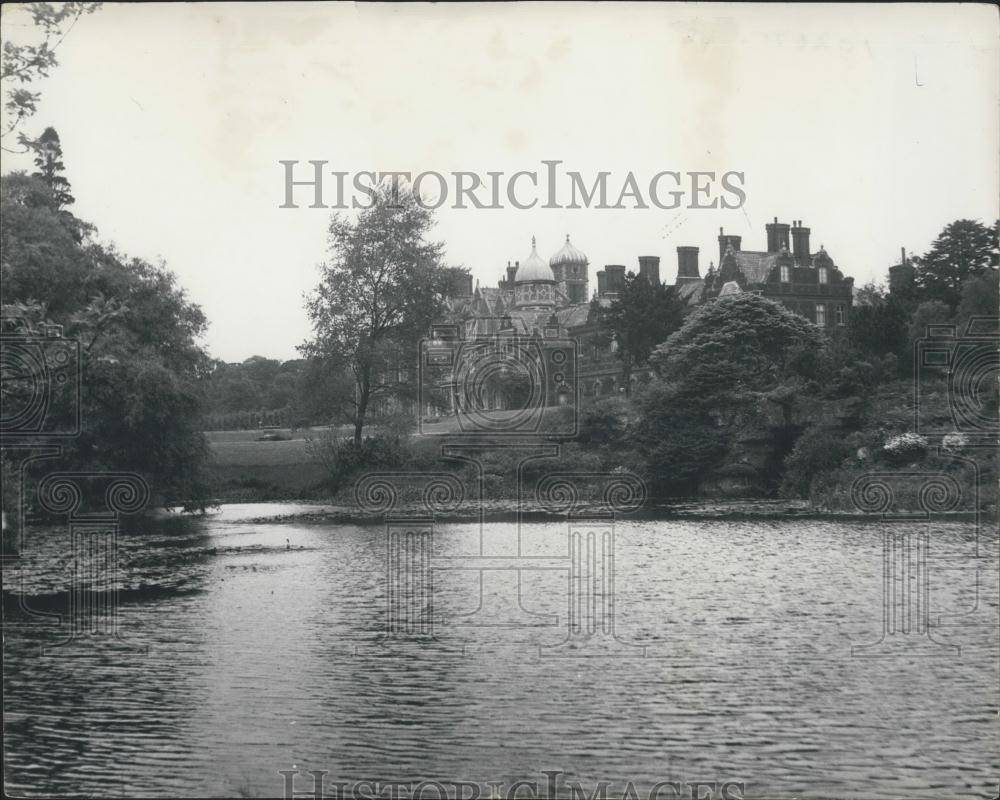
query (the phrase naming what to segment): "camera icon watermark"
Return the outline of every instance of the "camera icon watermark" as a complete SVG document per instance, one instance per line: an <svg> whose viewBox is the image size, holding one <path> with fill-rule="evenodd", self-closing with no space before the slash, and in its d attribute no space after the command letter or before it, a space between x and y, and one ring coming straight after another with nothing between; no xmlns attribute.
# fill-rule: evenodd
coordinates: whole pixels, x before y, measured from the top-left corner
<svg viewBox="0 0 1000 800"><path fill-rule="evenodd" d="M46 437L68 438L80 434L80 406L81 364L79 341L63 337L61 325L41 324L35 332L23 319L16 317L3 317L0 338L0 386L3 392L0 407L0 436L3 440Z"/></svg>
<svg viewBox="0 0 1000 800"><path fill-rule="evenodd" d="M464 435L573 437L577 432L578 386L577 375L577 341L559 335L558 324L546 325L542 331L523 332L514 326L521 322L505 318L478 320L476 331L468 331L460 325L435 325L429 338L421 340L419 364L419 430L421 434L460 436Z"/></svg>
<svg viewBox="0 0 1000 800"><path fill-rule="evenodd" d="M929 325L925 336L914 342L914 367L915 431L924 435L962 434L972 439L990 439L993 444L1000 431L1000 410L997 403L998 383L1000 376L1000 318L973 317L962 334L955 325ZM943 380L947 395L947 413L943 412L939 403L933 402Z"/></svg>

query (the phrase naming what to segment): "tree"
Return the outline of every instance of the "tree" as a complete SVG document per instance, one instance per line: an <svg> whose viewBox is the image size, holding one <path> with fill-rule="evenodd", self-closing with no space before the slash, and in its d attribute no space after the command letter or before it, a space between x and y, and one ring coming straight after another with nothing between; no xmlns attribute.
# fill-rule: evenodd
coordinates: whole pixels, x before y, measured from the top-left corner
<svg viewBox="0 0 1000 800"><path fill-rule="evenodd" d="M364 425L373 401L384 396L407 397L416 384L409 374L416 367L417 342L440 312L450 275L442 261L443 245L426 240L433 225L432 213L420 204L409 188L385 183L374 192L372 206L361 211L355 222L335 213L329 227L329 260L322 266L320 283L305 304L313 329L313 338L300 348L304 354L325 359L333 368L346 367L352 375L354 390L352 409L355 447L361 445Z"/></svg>
<svg viewBox="0 0 1000 800"><path fill-rule="evenodd" d="M859 291L859 301L852 310L848 334L848 342L858 356L865 357L876 356L881 358L891 354L901 363L908 363L910 351L909 344L910 298L900 298L895 293L887 294L883 288L868 284Z"/></svg>
<svg viewBox="0 0 1000 800"><path fill-rule="evenodd" d="M660 375L669 380L683 382L696 397L711 398L714 403L727 396L741 397L750 392L771 391L786 377L791 367L800 360L802 347L822 348L824 339L819 328L777 302L755 295L740 292L700 306L677 331L655 350L651 360Z"/></svg>
<svg viewBox="0 0 1000 800"><path fill-rule="evenodd" d="M926 300L941 300L954 308L960 300L962 283L968 278L981 276L998 268L998 223L990 229L977 220L960 219L947 225L924 256L916 260L916 281Z"/></svg>
<svg viewBox="0 0 1000 800"><path fill-rule="evenodd" d="M665 341L670 334L679 328L683 320L685 305L676 293L675 288L661 285L652 286L644 276L629 272L625 277L624 285L616 299L606 309L596 305L600 327L607 338L612 338L618 343L617 356L622 363L624 385L628 394L631 386L630 378L634 368L645 364L655 347Z"/></svg>
<svg viewBox="0 0 1000 800"><path fill-rule="evenodd" d="M960 329L960 333L964 333L971 318L976 317L997 317L1000 306L1000 275L994 271L979 277L970 279L963 284L961 297L956 314Z"/></svg>
<svg viewBox="0 0 1000 800"><path fill-rule="evenodd" d="M197 504L207 496L198 474L208 449L198 426L200 418L198 383L208 368L208 359L197 342L207 323L199 307L190 303L174 278L163 266L155 266L138 259L129 259L109 246L81 243L75 235L82 223L56 204L44 180L17 173L1 180L2 303L20 306L29 324L49 322L63 326L65 337L79 341L81 354L80 435L64 444L63 464L72 469L133 470L145 475L163 502L182 500Z"/></svg>
<svg viewBox="0 0 1000 800"><path fill-rule="evenodd" d="M747 424L759 422L761 403L774 401L781 407L787 422L791 408L813 372L818 359L807 357L823 350L825 342L821 329L777 303L756 295L743 293L720 298L699 307L650 357L659 377L638 400L639 419L630 437L644 459L654 483L667 493L688 493L698 488L699 482L721 466Z"/></svg>
<svg viewBox="0 0 1000 800"><path fill-rule="evenodd" d="M51 69L57 66L56 51L81 16L92 13L100 8L100 2L66 2L58 4L39 2L25 4L22 9L30 15L38 37L35 41L17 43L9 36L5 37L2 58L0 62L0 81L6 86L4 105L7 119L0 133L0 139L5 139L18 130L22 122L36 113L41 93L27 88L39 79L47 77ZM17 133L21 147L27 149L31 140L22 133ZM9 152L15 152L11 147L2 146ZM5 27L9 27L9 20L5 20Z"/></svg>
<svg viewBox="0 0 1000 800"><path fill-rule="evenodd" d="M74 199L70 191L70 183L62 173L65 169L62 159L62 152L60 140L57 132L51 127L47 127L38 139L30 143L30 147L35 153L34 163L39 170L32 175L41 179L49 188L57 207L61 209L74 203Z"/></svg>
<svg viewBox="0 0 1000 800"><path fill-rule="evenodd" d="M914 311L911 317L909 328L909 338L911 342L928 335L928 326L937 325L948 323L951 319L952 313L948 305L939 300L929 300L921 303Z"/></svg>

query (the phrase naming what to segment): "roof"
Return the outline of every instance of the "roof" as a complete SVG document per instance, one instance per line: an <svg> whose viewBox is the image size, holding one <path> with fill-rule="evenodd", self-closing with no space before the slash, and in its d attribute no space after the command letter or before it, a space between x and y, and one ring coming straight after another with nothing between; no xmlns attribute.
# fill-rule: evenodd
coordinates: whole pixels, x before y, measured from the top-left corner
<svg viewBox="0 0 1000 800"><path fill-rule="evenodd" d="M706 282L702 279L698 280L691 280L676 284L676 289L677 295L689 305L693 305L699 302Z"/></svg>
<svg viewBox="0 0 1000 800"><path fill-rule="evenodd" d="M538 281L543 281L554 282L554 275L548 264L538 255L536 247L536 240L532 236L532 249L530 254L527 259L521 262L517 269L515 276L515 283Z"/></svg>
<svg viewBox="0 0 1000 800"><path fill-rule="evenodd" d="M579 304L556 311L556 315L561 327L568 328L572 328L579 327L588 323L590 315L590 304Z"/></svg>
<svg viewBox="0 0 1000 800"><path fill-rule="evenodd" d="M585 254L571 244L569 235L567 233L565 245L554 255L550 258L549 262L550 266L566 264L579 265L585 266L589 263Z"/></svg>
<svg viewBox="0 0 1000 800"><path fill-rule="evenodd" d="M747 251L741 250L734 252L738 267L750 284L758 284L767 282L768 277L780 254L757 251Z"/></svg>

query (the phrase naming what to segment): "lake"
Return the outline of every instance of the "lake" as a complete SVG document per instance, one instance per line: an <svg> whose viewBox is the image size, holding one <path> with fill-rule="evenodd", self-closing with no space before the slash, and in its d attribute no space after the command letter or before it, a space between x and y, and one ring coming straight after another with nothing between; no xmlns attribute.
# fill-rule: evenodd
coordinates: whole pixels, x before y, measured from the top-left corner
<svg viewBox="0 0 1000 800"><path fill-rule="evenodd" d="M746 798L840 797L891 798L996 797L999 762L996 532L964 523L905 522L898 552L918 563L920 536L928 536L926 568L884 583L883 532L878 522L598 520L434 525L418 520L366 525L271 523L251 520L296 509L276 504L229 506L203 518L150 522L119 537L121 640L86 635L57 647L67 634L49 614L64 611L72 561L65 529L31 530L19 567L4 570L5 789L12 796L281 796L285 780L278 770L298 770L296 792L311 788L306 770L328 770L328 781L540 782L555 770L561 797L608 780L614 798L631 782L643 798L658 781L677 781L685 798L695 782L741 782ZM884 589L894 612L909 586L913 607L882 649L864 650L882 636Z"/></svg>

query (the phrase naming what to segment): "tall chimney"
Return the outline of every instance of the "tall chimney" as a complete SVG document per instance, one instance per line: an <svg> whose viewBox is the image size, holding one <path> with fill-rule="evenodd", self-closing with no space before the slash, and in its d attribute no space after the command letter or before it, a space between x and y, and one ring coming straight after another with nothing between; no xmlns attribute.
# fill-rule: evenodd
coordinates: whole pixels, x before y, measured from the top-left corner
<svg viewBox="0 0 1000 800"><path fill-rule="evenodd" d="M647 281L650 285L655 287L660 285L660 277L659 270L660 258L657 256L639 256L639 274L646 277Z"/></svg>
<svg viewBox="0 0 1000 800"><path fill-rule="evenodd" d="M731 245L734 251L739 251L741 248L741 236L724 234L724 230L720 226L720 233L718 238L719 246L719 257L720 265L725 253L727 246Z"/></svg>
<svg viewBox="0 0 1000 800"><path fill-rule="evenodd" d="M598 282L598 296L601 297L605 296L607 289L607 276L604 270L599 270L596 274Z"/></svg>
<svg viewBox="0 0 1000 800"><path fill-rule="evenodd" d="M768 252L780 252L783 248L788 250L789 244L789 225L785 223L779 223L776 216L773 223L766 224L767 242L767 248Z"/></svg>
<svg viewBox="0 0 1000 800"><path fill-rule="evenodd" d="M616 294L620 292L624 285L624 278L626 270L625 265L610 264L605 266L606 280L606 294Z"/></svg>
<svg viewBox="0 0 1000 800"><path fill-rule="evenodd" d="M791 232L793 243L793 253L796 263L803 264L808 264L810 260L810 229L802 226L801 219L793 224Z"/></svg>
<svg viewBox="0 0 1000 800"><path fill-rule="evenodd" d="M700 279L700 273L698 259L699 248L692 246L677 246L678 263L677 284Z"/></svg>

